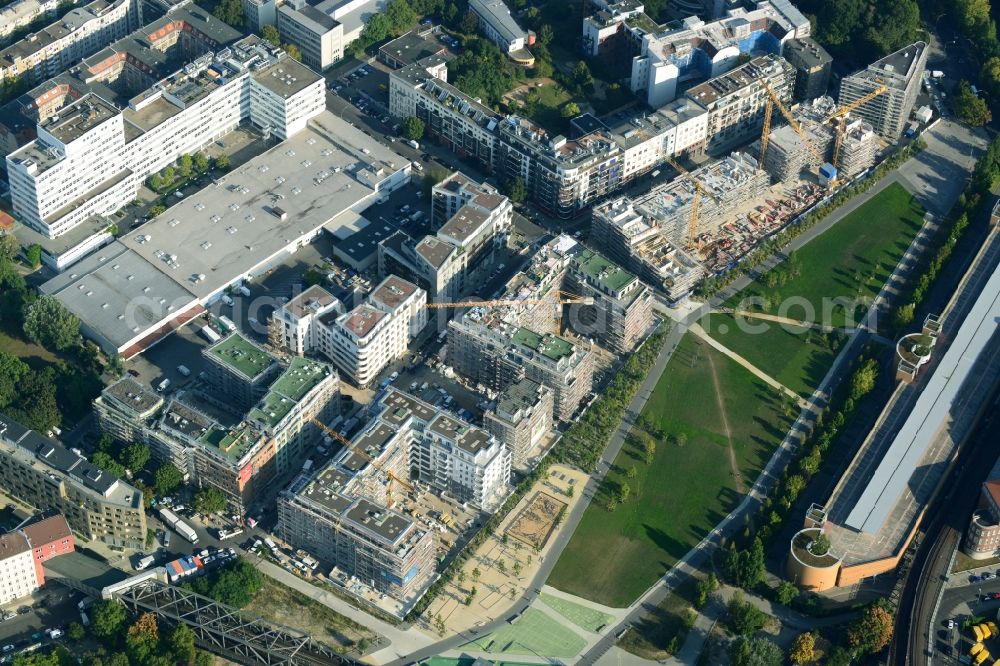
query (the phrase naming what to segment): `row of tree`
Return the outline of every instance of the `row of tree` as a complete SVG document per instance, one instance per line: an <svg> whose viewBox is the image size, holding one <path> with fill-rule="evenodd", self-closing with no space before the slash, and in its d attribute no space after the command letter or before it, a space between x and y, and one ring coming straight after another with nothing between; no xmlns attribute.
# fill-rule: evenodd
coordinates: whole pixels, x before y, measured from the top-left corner
<svg viewBox="0 0 1000 666"><path fill-rule="evenodd" d="M194 592L213 599L220 603L239 608L243 608L253 601L264 585L264 578L262 573L250 563L242 558L237 557L234 561L215 571L194 579L182 586Z"/></svg>
<svg viewBox="0 0 1000 666"><path fill-rule="evenodd" d="M979 75L980 87L988 94L994 105L1000 104L1000 41L997 37L996 25L989 0L949 0L944 4L946 10L950 12L955 24L972 45L975 56L981 64ZM965 105L969 103L971 91L959 90L960 97L953 99L953 106L963 119L975 121L983 119L981 102L974 102L974 112L970 114L965 109Z"/></svg>
<svg viewBox="0 0 1000 666"><path fill-rule="evenodd" d="M813 36L839 60L846 60L860 66L878 59L924 37L919 5L914 0L803 0L796 4L810 19L814 27Z"/></svg>
<svg viewBox="0 0 1000 666"><path fill-rule="evenodd" d="M227 170L230 165L229 157L224 154L211 161L206 154L200 151L192 155L184 154L177 159L176 167L168 166L160 171L149 176L146 182L149 187L156 192L161 194L172 189L176 186L184 183L192 177L203 174L213 167L218 170L223 171Z"/></svg>

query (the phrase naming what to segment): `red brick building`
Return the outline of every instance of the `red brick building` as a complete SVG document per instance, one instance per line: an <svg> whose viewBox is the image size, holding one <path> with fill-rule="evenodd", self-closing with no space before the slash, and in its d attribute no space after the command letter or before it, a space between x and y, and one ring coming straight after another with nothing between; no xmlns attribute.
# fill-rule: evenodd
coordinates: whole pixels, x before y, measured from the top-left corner
<svg viewBox="0 0 1000 666"><path fill-rule="evenodd" d="M31 523L22 526L20 530L27 539L32 550L39 588L43 586L45 581L43 563L51 558L73 552L75 548L72 534L67 522L62 514L56 514L33 518Z"/></svg>

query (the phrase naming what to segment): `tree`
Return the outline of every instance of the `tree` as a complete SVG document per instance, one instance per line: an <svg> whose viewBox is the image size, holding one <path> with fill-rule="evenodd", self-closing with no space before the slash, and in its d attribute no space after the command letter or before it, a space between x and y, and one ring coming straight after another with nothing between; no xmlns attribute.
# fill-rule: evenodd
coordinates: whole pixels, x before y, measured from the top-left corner
<svg viewBox="0 0 1000 666"><path fill-rule="evenodd" d="M101 451L97 451L91 458L90 462L100 469L104 470L113 475L121 478L126 476L126 468L113 458L108 453Z"/></svg>
<svg viewBox="0 0 1000 666"><path fill-rule="evenodd" d="M683 448L686 444L688 440L688 435L684 432L678 432L674 437L675 444L680 448Z"/></svg>
<svg viewBox="0 0 1000 666"><path fill-rule="evenodd" d="M24 425L39 432L47 432L60 423L61 416L57 401L57 387L55 381L55 372L51 367L40 371L31 371L22 378L18 390L18 399L7 408L8 414Z"/></svg>
<svg viewBox="0 0 1000 666"><path fill-rule="evenodd" d="M847 632L849 645L859 651L868 654L876 653L883 649L891 640L894 622L893 615L889 610L888 603L884 599L880 599L867 607L850 625Z"/></svg>
<svg viewBox="0 0 1000 666"><path fill-rule="evenodd" d="M651 465L655 456L656 448L656 442L651 438L646 438L644 445L644 458L647 465Z"/></svg>
<svg viewBox="0 0 1000 666"><path fill-rule="evenodd" d="M124 448L120 457L120 462L129 470L133 472L141 471L146 465L150 458L151 453L150 449L147 445L140 443L134 443Z"/></svg>
<svg viewBox="0 0 1000 666"><path fill-rule="evenodd" d="M301 49L296 45L291 43L284 43L281 48L287 53L288 57L301 63L302 59Z"/></svg>
<svg viewBox="0 0 1000 666"><path fill-rule="evenodd" d="M202 152L198 152L193 157L193 161L194 167L198 172L202 173L208 170L210 163L206 154Z"/></svg>
<svg viewBox="0 0 1000 666"><path fill-rule="evenodd" d="M156 217L160 215L167 210L165 205L158 203L150 207L148 211L151 217Z"/></svg>
<svg viewBox="0 0 1000 666"><path fill-rule="evenodd" d="M178 662L185 664L189 664L193 663L196 653L194 633L184 624L178 624L176 628L172 631L169 638L170 646Z"/></svg>
<svg viewBox="0 0 1000 666"><path fill-rule="evenodd" d="M627 478L631 479L635 479L638 473L635 465L631 465L626 472Z"/></svg>
<svg viewBox="0 0 1000 666"><path fill-rule="evenodd" d="M410 140L417 141L423 138L425 130L425 123L417 117L411 116L403 120L402 129L403 136Z"/></svg>
<svg viewBox="0 0 1000 666"><path fill-rule="evenodd" d="M568 119L580 115L581 111L579 106L577 103L570 101L563 105L560 110L560 115L564 118Z"/></svg>
<svg viewBox="0 0 1000 666"><path fill-rule="evenodd" d="M193 168L193 159L191 155L185 154L180 156L178 163L178 173L182 179L187 179L191 176Z"/></svg>
<svg viewBox="0 0 1000 666"><path fill-rule="evenodd" d="M468 35L472 35L477 32L479 24L479 20L475 13L468 9L463 15L459 25L458 30L464 34Z"/></svg>
<svg viewBox="0 0 1000 666"><path fill-rule="evenodd" d="M194 591L231 606L242 608L249 604L261 589L264 583L263 574L247 561L238 557L232 564L218 571L212 576L205 576L195 579L188 587Z"/></svg>
<svg viewBox="0 0 1000 666"><path fill-rule="evenodd" d="M855 401L859 399L874 389L878 374L878 362L874 359L868 359L865 363L854 372L851 377L850 392L850 400Z"/></svg>
<svg viewBox="0 0 1000 666"><path fill-rule="evenodd" d="M77 345L80 341L79 320L62 305L54 296L46 295L38 298L26 309L24 320L24 332L30 340L46 347L62 351Z"/></svg>
<svg viewBox="0 0 1000 666"><path fill-rule="evenodd" d="M275 46L280 46L280 36L277 27L274 25L264 25L261 29L260 36L266 41Z"/></svg>
<svg viewBox="0 0 1000 666"><path fill-rule="evenodd" d="M112 599L97 602L91 608L90 616L91 622L91 630L98 639L111 639L119 633L125 624L128 618L125 607L119 601Z"/></svg>
<svg viewBox="0 0 1000 666"><path fill-rule="evenodd" d="M512 566L512 573L516 576L520 576L522 570L522 566L519 560L515 560Z"/></svg>
<svg viewBox="0 0 1000 666"><path fill-rule="evenodd" d="M825 555L830 551L831 544L829 539L825 533L820 533L813 541L808 550L813 554L819 556Z"/></svg>
<svg viewBox="0 0 1000 666"><path fill-rule="evenodd" d="M781 666L784 662L784 656L780 648L773 642L765 638L741 638L731 644L730 653L732 666Z"/></svg>
<svg viewBox="0 0 1000 666"><path fill-rule="evenodd" d="M78 622L75 621L70 623L67 629L67 637L72 641L77 642L83 639L86 634L85 628Z"/></svg>
<svg viewBox="0 0 1000 666"><path fill-rule="evenodd" d="M15 401L19 394L19 386L23 378L31 372L31 368L17 357L6 352L0 351L0 408L5 407Z"/></svg>
<svg viewBox="0 0 1000 666"><path fill-rule="evenodd" d="M622 483L619 490L619 498L620 502L624 504L628 499L631 491L630 487L628 483Z"/></svg>
<svg viewBox="0 0 1000 666"><path fill-rule="evenodd" d="M9 262L14 260L20 250L20 246L15 236L8 234L0 234L0 261L5 262Z"/></svg>
<svg viewBox="0 0 1000 666"><path fill-rule="evenodd" d="M360 34L360 38L363 43L367 45L375 44L384 40L388 36L391 26L389 20L384 13L375 13L366 22Z"/></svg>
<svg viewBox="0 0 1000 666"><path fill-rule="evenodd" d="M25 258L29 266L36 269L41 263L41 255L42 249L40 245L36 244L32 244L25 248L24 252Z"/></svg>
<svg viewBox="0 0 1000 666"><path fill-rule="evenodd" d="M477 567L473 569L472 574L472 578L474 582L478 582L481 576L481 572L479 568Z"/></svg>
<svg viewBox="0 0 1000 666"><path fill-rule="evenodd" d="M726 556L723 566L724 572L727 578L736 585L745 589L751 589L764 578L764 552L763 545L759 537L755 537L750 548L746 549L729 551Z"/></svg>
<svg viewBox="0 0 1000 666"><path fill-rule="evenodd" d="M777 587L775 592L776 600L781 604L787 606L791 604L799 595L799 590L795 585L788 581L781 581Z"/></svg>
<svg viewBox="0 0 1000 666"><path fill-rule="evenodd" d="M973 92L968 82L963 80L959 82L954 94L953 105L962 121L974 127L980 127L989 123L992 118L990 110L985 101Z"/></svg>
<svg viewBox="0 0 1000 666"><path fill-rule="evenodd" d="M240 0L221 0L213 12L214 16L235 28L240 29L244 28L244 12Z"/></svg>
<svg viewBox="0 0 1000 666"><path fill-rule="evenodd" d="M174 168L167 166L162 172L163 179L165 187L172 185L175 181L176 173Z"/></svg>
<svg viewBox="0 0 1000 666"><path fill-rule="evenodd" d="M810 632L805 632L795 638L789 652L789 660L797 666L802 666L816 660L815 642L815 635Z"/></svg>
<svg viewBox="0 0 1000 666"><path fill-rule="evenodd" d="M764 627L768 619L768 615L756 607L752 602L746 601L744 595L737 590L732 596L727 607L729 625L736 635L748 637Z"/></svg>
<svg viewBox="0 0 1000 666"><path fill-rule="evenodd" d="M161 496L168 495L181 485L183 478L182 473L173 465L169 463L164 463L154 472L154 482L157 493Z"/></svg>
<svg viewBox="0 0 1000 666"><path fill-rule="evenodd" d="M830 653L826 661L825 666L851 666L853 659L850 651L841 646L836 646Z"/></svg>
<svg viewBox="0 0 1000 666"><path fill-rule="evenodd" d="M418 16L406 0L391 0L384 12L390 27L390 33L394 36L400 36L409 30L413 25L417 23Z"/></svg>
<svg viewBox="0 0 1000 666"><path fill-rule="evenodd" d="M915 303L909 303L900 306L895 310L894 317L894 324L897 329L903 329L913 322L915 315Z"/></svg>
<svg viewBox="0 0 1000 666"><path fill-rule="evenodd" d="M717 589L718 585L718 581L714 573L710 572L706 578L698 581L697 588L697 594L695 604L699 609L707 603L709 594Z"/></svg>
<svg viewBox="0 0 1000 666"><path fill-rule="evenodd" d="M507 182L507 195L512 202L517 204L522 203L527 199L527 190L524 180L519 176Z"/></svg>
<svg viewBox="0 0 1000 666"><path fill-rule="evenodd" d="M590 92L593 87L593 77L586 62L581 60L574 67L570 75L570 81L579 94L586 94Z"/></svg>
<svg viewBox="0 0 1000 666"><path fill-rule="evenodd" d="M208 514L219 513L224 511L227 502L225 497L221 491L214 487L206 487L199 490L194 497L194 505L195 511L201 514Z"/></svg>
<svg viewBox="0 0 1000 666"><path fill-rule="evenodd" d="M156 642L159 637L157 619L156 615L151 612L146 612L141 614L133 624L128 629L127 633L129 637L147 641Z"/></svg>
<svg viewBox="0 0 1000 666"><path fill-rule="evenodd" d="M229 156L225 154L221 154L214 159L214 169L221 171L226 171L231 167L231 162Z"/></svg>

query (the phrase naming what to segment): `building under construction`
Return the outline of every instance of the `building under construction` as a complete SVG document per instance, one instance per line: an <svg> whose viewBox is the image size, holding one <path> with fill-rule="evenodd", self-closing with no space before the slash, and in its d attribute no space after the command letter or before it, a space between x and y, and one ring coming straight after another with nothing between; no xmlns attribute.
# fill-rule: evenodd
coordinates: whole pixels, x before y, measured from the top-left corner
<svg viewBox="0 0 1000 666"><path fill-rule="evenodd" d="M797 132L791 125L784 125L768 133L762 166L777 182L790 182L798 179L806 172L815 175L822 164L828 162L836 166L839 179L851 178L869 168L874 162L879 145L876 135L871 125L862 118L848 114L835 118L838 108L832 98L824 96L796 108L792 113L802 133ZM837 132L842 134L837 147Z"/></svg>
<svg viewBox="0 0 1000 666"><path fill-rule="evenodd" d="M725 158L706 165L644 194L635 201L636 210L649 219L656 221L668 241L675 246L688 246L701 234L715 234L720 226L732 217L733 211L762 196L769 183L768 173L759 168L757 161L745 153L734 153ZM697 217L691 213L699 189L701 192ZM698 187L691 181L697 181Z"/></svg>
<svg viewBox="0 0 1000 666"><path fill-rule="evenodd" d="M600 247L613 259L638 274L643 281L664 292L671 301L677 301L685 297L703 276L704 271L700 263L668 239L659 220L647 217L635 209L631 200L626 197L619 197L594 208L590 236L595 245Z"/></svg>

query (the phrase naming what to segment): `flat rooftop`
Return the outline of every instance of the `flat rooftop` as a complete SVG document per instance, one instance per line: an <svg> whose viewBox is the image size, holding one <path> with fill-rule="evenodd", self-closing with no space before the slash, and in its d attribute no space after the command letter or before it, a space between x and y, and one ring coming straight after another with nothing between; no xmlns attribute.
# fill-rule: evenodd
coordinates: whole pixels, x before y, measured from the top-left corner
<svg viewBox="0 0 1000 666"><path fill-rule="evenodd" d="M530 349L556 361L569 356L573 354L573 345L569 341L557 336L550 334L541 335L526 328L519 328L512 337L514 343Z"/></svg>
<svg viewBox="0 0 1000 666"><path fill-rule="evenodd" d="M210 297L242 275L269 261L272 257L325 226L344 211L358 209L375 198L374 184L358 177L360 170L375 174L379 180L407 167L408 161L327 111L310 121L308 128L177 204L151 222L121 238L128 247L200 298ZM173 267L166 259L176 256Z"/></svg>
<svg viewBox="0 0 1000 666"><path fill-rule="evenodd" d="M254 381L278 361L274 356L237 332L230 335L207 349L205 353L222 364L230 368L249 380Z"/></svg>
<svg viewBox="0 0 1000 666"><path fill-rule="evenodd" d="M104 400L112 399L119 403L123 408L137 414L144 414L162 403L162 397L158 394L153 392L130 376L126 376L106 387L101 393Z"/></svg>
<svg viewBox="0 0 1000 666"><path fill-rule="evenodd" d="M443 46L435 41L430 40L418 34L413 30L383 45L379 50L385 55L404 65L408 65L422 60L427 57L443 53L445 50Z"/></svg>
<svg viewBox="0 0 1000 666"><path fill-rule="evenodd" d="M87 257L42 285L40 291L57 297L61 303L90 329L117 347L121 347L137 336L158 326L166 319L179 315L197 304L196 296L182 284L165 276L152 264L120 241L116 241Z"/></svg>
<svg viewBox="0 0 1000 666"><path fill-rule="evenodd" d="M277 62L252 73L254 80L283 98L293 96L319 81L323 81L323 77L292 58L286 56Z"/></svg>
<svg viewBox="0 0 1000 666"><path fill-rule="evenodd" d="M363 303L339 319L341 325L361 340L372 333L378 323L390 315L367 303Z"/></svg>
<svg viewBox="0 0 1000 666"><path fill-rule="evenodd" d="M596 283L614 294L636 280L636 276L592 250L585 249L574 257L574 262L578 269Z"/></svg>
<svg viewBox="0 0 1000 666"><path fill-rule="evenodd" d="M321 382L334 373L332 367L325 363L301 357L292 357L290 365L272 385L260 404L248 414L248 419L260 422L272 427L276 425L311 391Z"/></svg>
<svg viewBox="0 0 1000 666"><path fill-rule="evenodd" d="M332 305L338 304L340 301L324 288L318 285L312 285L304 291L284 304L283 309L297 318L302 318L310 314L323 310Z"/></svg>
<svg viewBox="0 0 1000 666"><path fill-rule="evenodd" d="M393 312L417 291L417 285L395 275L390 275L377 286L368 297L371 302L379 304Z"/></svg>
<svg viewBox="0 0 1000 666"><path fill-rule="evenodd" d="M399 428L412 416L425 423L430 421L437 411L433 406L409 394L391 387L380 403L383 409L379 416L381 420Z"/></svg>
<svg viewBox="0 0 1000 666"><path fill-rule="evenodd" d="M452 417L443 412L439 412L428 425L428 429L432 432L447 440L453 441L457 447L473 455L489 447L492 441L491 437L488 433L465 422Z"/></svg>
<svg viewBox="0 0 1000 666"><path fill-rule="evenodd" d="M385 544L394 545L415 525L409 518L374 503L364 498L358 498L344 516L346 520L353 522L356 526L374 535Z"/></svg>

